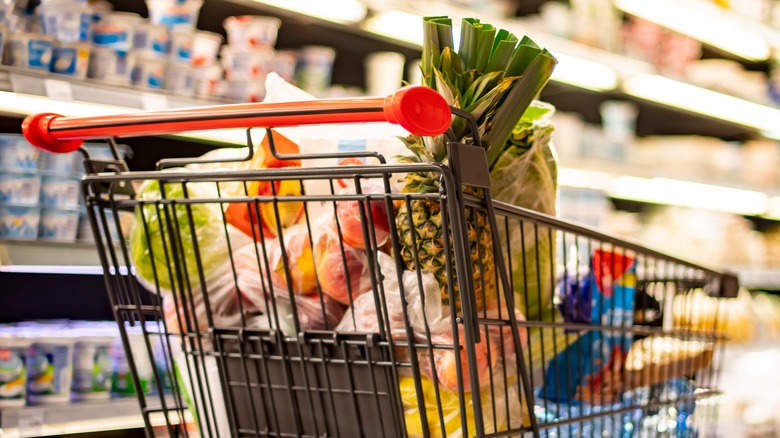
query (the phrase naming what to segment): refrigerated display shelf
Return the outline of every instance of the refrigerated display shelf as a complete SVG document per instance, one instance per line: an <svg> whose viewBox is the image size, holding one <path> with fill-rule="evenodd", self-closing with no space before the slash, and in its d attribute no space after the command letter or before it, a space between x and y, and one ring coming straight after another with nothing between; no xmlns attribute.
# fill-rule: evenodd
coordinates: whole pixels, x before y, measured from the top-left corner
<svg viewBox="0 0 780 438"><path fill-rule="evenodd" d="M100 261L94 243L88 242L79 242L71 243L44 241L0 240L0 272L32 272L55 273L90 273L101 274Z"/></svg>
<svg viewBox="0 0 780 438"><path fill-rule="evenodd" d="M755 290L763 290L780 291L780 269L776 268L775 269L767 268L762 269L758 268L744 268L736 270L740 279L740 285L748 289Z"/></svg>
<svg viewBox="0 0 780 438"><path fill-rule="evenodd" d="M79 403L0 410L0 437L7 438L19 438L105 432L115 430L137 429L145 426L137 399L131 398L99 402ZM152 426L165 426L165 420L162 414L151 414ZM186 423L192 422L192 416L188 413L183 417ZM179 418L170 416L171 424L180 424Z"/></svg>
<svg viewBox="0 0 780 438"><path fill-rule="evenodd" d="M227 102L221 99L204 99L192 97L185 97L163 90L148 90L128 86L110 85L99 81L87 79L75 79L69 76L52 74L7 66L1 66L0 71L0 90L20 94L45 97L55 100L80 102L111 106L119 106L130 109L141 109L148 110L211 105Z"/></svg>

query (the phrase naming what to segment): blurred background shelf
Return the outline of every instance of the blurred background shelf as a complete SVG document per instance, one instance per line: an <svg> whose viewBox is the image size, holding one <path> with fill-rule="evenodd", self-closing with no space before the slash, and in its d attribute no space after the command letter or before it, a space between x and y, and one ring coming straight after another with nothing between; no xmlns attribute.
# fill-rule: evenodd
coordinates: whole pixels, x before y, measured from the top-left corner
<svg viewBox="0 0 780 438"><path fill-rule="evenodd" d="M87 242L65 243L59 242L11 240L0 240L0 272L31 272L54 273L93 274L103 274L95 244Z"/></svg>
<svg viewBox="0 0 780 438"><path fill-rule="evenodd" d="M19 438L93 433L98 434L116 430L139 429L144 427L143 418L136 398L128 398L100 402L82 403L53 406L28 407L21 409L9 409L0 411L0 435L4 438ZM165 419L162 415L152 414L152 424L156 427L165 426ZM180 424L180 418L171 416L170 420L172 424ZM192 417L187 413L184 418L185 422L192 422Z"/></svg>

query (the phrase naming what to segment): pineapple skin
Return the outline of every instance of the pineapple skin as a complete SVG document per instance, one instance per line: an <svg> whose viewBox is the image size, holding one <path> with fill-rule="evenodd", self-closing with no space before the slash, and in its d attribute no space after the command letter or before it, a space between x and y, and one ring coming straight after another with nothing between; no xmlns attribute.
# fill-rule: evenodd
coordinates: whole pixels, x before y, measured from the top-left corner
<svg viewBox="0 0 780 438"><path fill-rule="evenodd" d="M400 255L407 269L414 271L419 266L423 271L433 274L440 286L442 302L445 306L450 306L450 300L454 299L456 312L461 312L461 299L457 282L458 276L452 259L452 272L447 272L445 244L443 233L441 204L435 200L411 200L408 205L404 201L400 206L396 214L396 225L399 233ZM465 213L469 252L477 311L483 310L486 302L496 299L496 277L492 235L489 219L485 211L466 208ZM429 175L410 173L407 177L403 193L438 193L438 182ZM451 275L454 297L450 296L447 281ZM450 230L450 250L454 258L454 249ZM472 188L465 188L464 192L476 194Z"/></svg>

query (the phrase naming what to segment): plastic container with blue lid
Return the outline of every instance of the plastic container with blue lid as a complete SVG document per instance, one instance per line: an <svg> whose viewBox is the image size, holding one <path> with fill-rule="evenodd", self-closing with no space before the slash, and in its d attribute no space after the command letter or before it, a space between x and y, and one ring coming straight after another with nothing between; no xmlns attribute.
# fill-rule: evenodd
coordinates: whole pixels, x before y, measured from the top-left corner
<svg viewBox="0 0 780 438"><path fill-rule="evenodd" d="M66 209L60 208L55 209L51 208L41 210L40 223L39 239L62 242L75 242L78 233L80 212L77 208Z"/></svg>
<svg viewBox="0 0 780 438"><path fill-rule="evenodd" d="M40 204L44 207L49 208L76 208L80 202L80 195L81 181L79 176L74 174L44 174L41 186Z"/></svg>
<svg viewBox="0 0 780 438"><path fill-rule="evenodd" d="M38 235L40 219L40 208L36 205L17 205L0 203L0 238L4 239L27 240L35 240Z"/></svg>
<svg viewBox="0 0 780 438"><path fill-rule="evenodd" d="M20 170L0 169L0 202L5 203L30 205L34 205L38 203L41 190L41 185L42 177L38 171L30 170Z"/></svg>
<svg viewBox="0 0 780 438"><path fill-rule="evenodd" d="M23 136L11 134L2 134L0 137L0 169L23 170L23 169L34 170L38 168L41 154L38 149L33 146L26 141Z"/></svg>

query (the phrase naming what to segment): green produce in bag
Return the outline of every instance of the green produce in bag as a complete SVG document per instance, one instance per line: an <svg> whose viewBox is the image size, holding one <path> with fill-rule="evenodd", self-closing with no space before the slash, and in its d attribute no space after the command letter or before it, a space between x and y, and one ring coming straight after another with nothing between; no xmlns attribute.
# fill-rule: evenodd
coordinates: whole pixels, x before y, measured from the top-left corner
<svg viewBox="0 0 780 438"><path fill-rule="evenodd" d="M557 212L558 169L557 156L550 141L554 128L550 120L555 108L546 103L534 101L517 124L503 149L493 155L490 173L492 186L491 193L494 199L503 202L554 216ZM504 242L508 237L512 251L511 268L516 295L516 303L528 320L542 320L543 312L551 303L555 259L554 255L555 233L550 233L548 228L536 227L531 223L524 223L522 229L518 220L511 220L507 236L505 227L499 227Z"/></svg>
<svg viewBox="0 0 780 438"><path fill-rule="evenodd" d="M557 155L551 141L554 127L550 120L555 111L554 106L534 100L516 125L503 148L494 148L489 151L490 173L492 186L491 193L495 200L553 216L557 215L558 171ZM556 251L556 231L528 222L510 220L507 228L500 223L498 227L502 242L509 242L511 250L511 271L516 307L520 309L528 320L563 323L563 319L553 304L553 292L555 281ZM567 333L561 328L535 328L529 328L529 346L523 353L534 375L534 380L539 383L545 362L578 338L577 334Z"/></svg>
<svg viewBox="0 0 780 438"><path fill-rule="evenodd" d="M162 291L173 291L198 286L201 281L198 267L201 266L204 279L209 279L229 258L229 249L223 225L222 209L218 203L168 204L150 202L163 199L159 181L150 180L144 182L137 194L137 201L144 202L135 209L135 223L131 233L131 255L136 275L149 290L155 291L157 283ZM166 200L177 200L205 198L218 198L216 184L164 182ZM175 256L182 272L173 272Z"/></svg>

